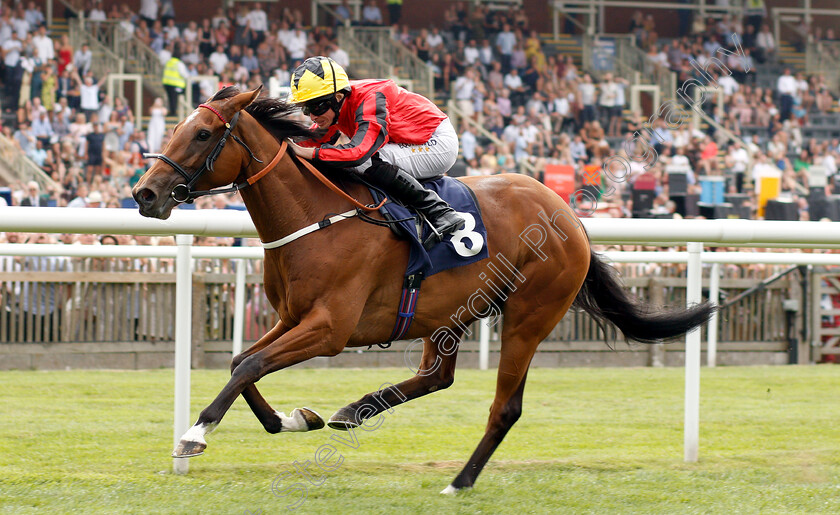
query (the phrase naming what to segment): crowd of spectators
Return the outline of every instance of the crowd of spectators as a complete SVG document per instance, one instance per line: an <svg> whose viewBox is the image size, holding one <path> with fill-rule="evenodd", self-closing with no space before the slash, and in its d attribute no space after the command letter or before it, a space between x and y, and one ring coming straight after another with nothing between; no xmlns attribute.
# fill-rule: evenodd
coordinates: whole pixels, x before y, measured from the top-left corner
<svg viewBox="0 0 840 515"><path fill-rule="evenodd" d="M778 175L781 179L781 199L796 203L800 219L809 219L807 196L813 181L808 172L812 166L822 167L829 184L825 192L832 195L840 150L837 139L803 137L811 116L834 112L835 100L824 77L783 69L762 85L756 80L762 67L780 67L777 44L764 16L754 15L743 19L727 16L689 21L684 36L667 40L658 37L653 16L637 11L627 28L648 59L647 77L657 68L676 73L676 88L691 80L721 88L722 105L710 94L701 108L717 123L695 123L687 108L679 121L643 117L640 112L629 112L629 81L605 70L598 79L578 69L571 55L547 54L540 38L521 11L490 11L486 7L455 3L444 15L443 26L423 29L413 38L406 27L394 27L393 34L433 68L438 95L445 99L451 95L463 116L476 122L461 124L462 155L472 176L517 171L524 159L540 173L548 163L574 166L578 187L583 186L584 170L599 169L610 156L644 155L651 148L656 151L656 162L646 168L634 162L629 174L614 174L624 180L610 183L604 176L600 190L614 189L618 193L599 202L598 216L633 216L632 191L636 178L646 175L654 181L656 194L652 214L673 214L676 206L670 200L667 170L677 167L687 171L687 194L701 193L700 176L724 176L727 194L747 194L746 207L756 217L760 177ZM834 34L802 27L803 32L822 42ZM483 127L497 139L480 135L475 127ZM727 132L741 137L745 144L730 141ZM737 49L732 34L739 34Z"/></svg>
<svg viewBox="0 0 840 515"><path fill-rule="evenodd" d="M56 182L48 191L38 191L44 204L62 206L83 204L94 191L107 207L131 207L130 189L149 166L141 154L158 151L168 143L165 116L170 113L160 98L150 107L150 118L143 128L125 98L108 99L102 88L109 70L95 77L92 70L92 53L87 44L73 49L66 34L54 39L48 34L43 12L32 1L26 5L4 2L0 4L0 49L2 56L3 100L2 132ZM349 55L338 46L334 27L304 29L301 11L284 8L270 19L259 2L218 9L213 17L178 25L174 21L175 5L172 1L142 0L138 13L132 12L127 4L113 5L106 13L100 0L93 0L86 5L85 16L93 31L99 24L113 22L151 47L165 64L177 48L191 75L216 74L220 81L200 81L194 85L196 99L208 98L222 86L234 84L247 89L264 83L273 91L288 85L292 69L308 55L324 54L349 67ZM0 204L20 204L32 185L18 184L8 200L0 194Z"/></svg>
<svg viewBox="0 0 840 515"><path fill-rule="evenodd" d="M137 14L124 4L104 10L99 0L91 0L84 12L90 23L117 23L149 45L165 63L177 48L191 75L218 74L219 83L197 82L195 98L206 98L227 83L249 88L266 82L274 92L288 83L291 70L308 55L329 55L352 71L347 53L337 45L336 26L346 22L356 25L391 25L392 35L428 64L433 75L437 101L453 99L463 120L460 129L463 161L469 176L522 171L524 161L540 175L547 164L573 165L580 187L584 169L598 168L611 156L656 149L658 161L646 170L640 167L615 186L619 194L601 202L599 215L630 216L633 211L629 190L644 172L656 179L656 209L670 211L667 168L673 165L688 167L689 193L700 191L698 175L723 175L730 193L752 193L759 174L780 173L783 194L798 203L808 190L808 167L822 165L831 179L837 173L838 141L805 139L802 130L813 114L831 112L835 102L824 79L785 71L771 88L757 84L755 69L778 62L776 43L766 21L760 17L698 20L685 24L685 36L668 40L659 37L653 17L635 13L627 27L653 66L676 72L678 85L700 76L692 61L706 67L720 46L733 52L724 62L731 74L712 66L711 78L723 89L723 106L708 101L703 107L722 127L740 136L748 132L747 145L731 144L715 125L683 123L677 129L660 120L644 131L647 120L640 112L628 113L629 81L609 71L592 74L580 71L573 56L549 52L522 9L495 10L482 3L455 2L442 14L439 25L413 30L400 21L399 3L388 2L385 13L375 0L366 0L357 20L347 0L338 5L322 27L306 27L301 11L258 2L219 8L212 17L176 24L174 1L142 0ZM36 4L0 3L0 44L3 54L3 132L56 181L55 189L37 192L47 205L87 205L92 196L108 207L131 207L130 190L148 166L141 153L159 150L166 144L165 105L157 99L142 131L136 114L123 98L108 99L101 90L105 76L93 76L90 48L72 48L67 37L51 38ZM11 202L18 205L31 195L31 185L20 184L13 190ZM743 55L737 55L729 38L732 33L742 34ZM833 33L805 30L816 38L830 40ZM801 203L801 216L807 218L807 203Z"/></svg>

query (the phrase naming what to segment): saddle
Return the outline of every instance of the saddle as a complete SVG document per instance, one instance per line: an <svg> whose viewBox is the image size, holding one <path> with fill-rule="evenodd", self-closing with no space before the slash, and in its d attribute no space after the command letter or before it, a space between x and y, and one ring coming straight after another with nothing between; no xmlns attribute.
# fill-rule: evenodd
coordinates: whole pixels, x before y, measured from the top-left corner
<svg viewBox="0 0 840 515"><path fill-rule="evenodd" d="M397 236L410 242L410 255L406 276L420 274L423 278L448 269L473 263L488 257L486 230L483 223L479 206L471 189L459 180L443 176L426 181L422 184L427 188L432 189L465 219L464 227L446 236L427 252L422 243L430 236L431 229L421 216L409 208L389 199L379 210ZM368 186L376 204L388 195L377 188Z"/></svg>
<svg viewBox="0 0 840 515"><path fill-rule="evenodd" d="M389 338L378 346L388 348L392 341L402 338L408 331L412 321L422 282L425 278L445 270L474 263L489 257L487 235L478 203L473 191L461 181L445 176L423 182L423 186L434 191L465 219L464 226L445 237L428 250L423 245L432 229L420 214L390 199L386 193L357 174L347 174L345 170L327 169L319 178L332 183L327 186L340 192L357 206L356 213L361 219L369 223L388 226L399 239L409 242L409 257L405 272L401 297L398 306L396 323ZM359 183L367 187L373 199L373 205L365 206L360 204L346 193L348 181ZM314 225L312 231L330 225L334 221L330 219ZM364 212L378 210L385 220L375 219ZM333 217L339 219L350 213Z"/></svg>

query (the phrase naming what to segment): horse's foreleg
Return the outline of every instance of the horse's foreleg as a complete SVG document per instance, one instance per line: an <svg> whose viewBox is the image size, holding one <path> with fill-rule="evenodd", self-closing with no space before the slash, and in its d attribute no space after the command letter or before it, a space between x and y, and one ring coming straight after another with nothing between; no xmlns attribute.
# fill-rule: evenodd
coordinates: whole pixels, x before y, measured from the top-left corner
<svg viewBox="0 0 840 515"><path fill-rule="evenodd" d="M328 423L329 427L340 430L346 430L359 426L366 420L394 406L439 390L446 389L453 383L457 352L457 348L453 349L446 348L442 349L429 338L423 338L424 345L420 365L415 376L394 386L388 383L382 385L378 391L367 394L359 400L340 409L331 417ZM461 332L457 332L457 337L461 338Z"/></svg>
<svg viewBox="0 0 840 515"><path fill-rule="evenodd" d="M267 432L273 434L283 431L305 431L319 429L325 426L322 418L311 409L303 408L293 410L289 416L274 410L259 392L256 386L252 384L245 387L241 394L255 415L262 424ZM231 374L248 357L261 350L282 336L289 328L280 321L270 331L253 345L234 358L231 363Z"/></svg>
<svg viewBox="0 0 840 515"><path fill-rule="evenodd" d="M332 356L338 354L343 348L352 329L335 327L327 310L322 310L285 332L276 339L245 358L234 369L230 380L210 405L202 411L196 423L186 432L173 452L173 457L188 457L200 455L206 447L204 436L216 427L235 400L238 395L265 375L317 356ZM267 404L263 399L264 405L257 404L258 409L264 409ZM303 415L302 422L309 424L310 420ZM318 421L313 419L312 423L317 425ZM294 416L285 418L294 420Z"/></svg>

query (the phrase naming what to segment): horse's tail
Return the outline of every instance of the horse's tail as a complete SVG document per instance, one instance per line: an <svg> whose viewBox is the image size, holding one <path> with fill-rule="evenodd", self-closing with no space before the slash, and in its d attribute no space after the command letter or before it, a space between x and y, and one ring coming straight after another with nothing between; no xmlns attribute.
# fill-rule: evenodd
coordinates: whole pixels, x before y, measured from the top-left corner
<svg viewBox="0 0 840 515"><path fill-rule="evenodd" d="M717 308L707 303L696 305L684 310L659 311L655 313L648 307L629 296L622 286L614 268L600 259L595 252L591 251L590 265L584 283L573 305L582 309L590 315L608 336L607 326L611 325L619 329L627 340L633 340L645 343L652 343L675 338L708 321Z"/></svg>

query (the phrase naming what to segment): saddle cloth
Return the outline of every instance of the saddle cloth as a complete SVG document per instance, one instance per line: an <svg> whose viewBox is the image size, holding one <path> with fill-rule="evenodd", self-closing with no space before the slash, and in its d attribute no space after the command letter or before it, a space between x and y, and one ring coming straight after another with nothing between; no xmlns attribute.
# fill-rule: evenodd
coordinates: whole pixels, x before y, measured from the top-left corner
<svg viewBox="0 0 840 515"><path fill-rule="evenodd" d="M410 254L405 276L424 278L445 270L477 262L488 257L487 236L480 210L472 190L460 181L449 177L443 177L423 183L424 187L433 190L464 218L466 222L462 228L446 236L427 253L422 243L431 233L431 228L414 213L402 205L389 200L379 211L388 219L397 220L410 219L397 224L398 230L410 243ZM381 191L370 188L376 204L383 198Z"/></svg>

